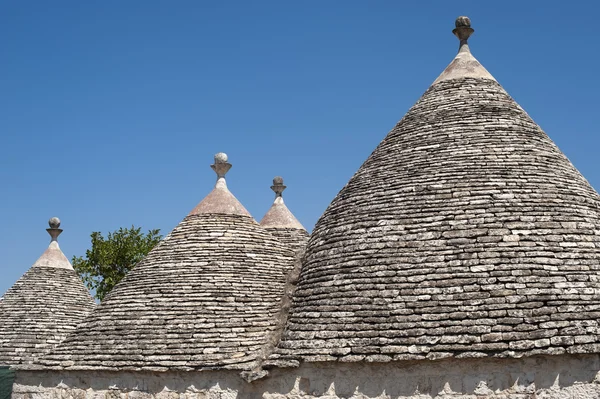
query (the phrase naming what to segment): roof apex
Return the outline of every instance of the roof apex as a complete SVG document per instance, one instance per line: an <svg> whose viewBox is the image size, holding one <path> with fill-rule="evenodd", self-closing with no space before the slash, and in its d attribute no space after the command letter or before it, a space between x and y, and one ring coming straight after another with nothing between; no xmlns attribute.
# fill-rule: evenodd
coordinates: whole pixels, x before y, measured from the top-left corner
<svg viewBox="0 0 600 399"><path fill-rule="evenodd" d="M50 267L70 269L73 270L73 267L60 248L57 241L52 241L49 246L46 250L35 262L32 267Z"/></svg>
<svg viewBox="0 0 600 399"><path fill-rule="evenodd" d="M475 78L496 80L471 53L468 43L468 39L474 31L470 25L470 21L468 17L458 17L455 23L456 27L452 32L459 38L460 42L458 53L453 60L433 83L434 85L442 81L461 78Z"/></svg>
<svg viewBox="0 0 600 399"><path fill-rule="evenodd" d="M69 269L73 270L73 268L69 261L61 250L58 243L57 239L63 230L59 228L60 226L60 220L56 217L52 217L49 221L50 228L46 230L51 235L51 241L45 252L35 262L32 267L52 267Z"/></svg>
<svg viewBox="0 0 600 399"><path fill-rule="evenodd" d="M282 195L282 192L287 188L283 183L283 178L277 175L273 180L273 186L270 187L275 193L275 199L271 207L267 212L259 224L265 228L282 228L306 230L300 222L295 217L287 207L284 202Z"/></svg>
<svg viewBox="0 0 600 399"><path fill-rule="evenodd" d="M213 190L191 211L189 215L200 214L230 214L246 216L252 216L228 189L225 178L226 174L232 166L228 161L228 156L224 153L217 153L214 158L214 163L211 167L217 175L217 181Z"/></svg>

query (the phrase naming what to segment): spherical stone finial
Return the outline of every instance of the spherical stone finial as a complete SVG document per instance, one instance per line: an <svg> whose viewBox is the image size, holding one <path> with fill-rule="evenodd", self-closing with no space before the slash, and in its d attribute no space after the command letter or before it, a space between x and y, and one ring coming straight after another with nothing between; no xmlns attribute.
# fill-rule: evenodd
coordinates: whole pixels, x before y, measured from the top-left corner
<svg viewBox="0 0 600 399"><path fill-rule="evenodd" d="M471 26L471 22L468 16L460 16L456 19L455 23L455 27L457 28L462 27L466 27L470 28Z"/></svg>
<svg viewBox="0 0 600 399"><path fill-rule="evenodd" d="M51 237L52 241L57 241L58 236L62 233L63 230L59 228L61 223L59 218L57 217L53 217L48 221L50 228L46 229L46 230L49 234Z"/></svg>
<svg viewBox="0 0 600 399"><path fill-rule="evenodd" d="M228 161L228 155L222 152L220 152L214 155L214 163L211 167L217 175L217 180L224 179L226 174L232 166Z"/></svg>
<svg viewBox="0 0 600 399"><path fill-rule="evenodd" d="M51 229L58 229L60 226L61 222L59 218L57 217L52 217L49 221L48 223Z"/></svg>
<svg viewBox="0 0 600 399"><path fill-rule="evenodd" d="M273 183L275 185L282 185L283 183L283 178L280 176L276 176L275 178L274 176Z"/></svg>
<svg viewBox="0 0 600 399"><path fill-rule="evenodd" d="M228 157L226 153L220 152L214 155L214 160L215 164L222 163L227 163L228 159Z"/></svg>
<svg viewBox="0 0 600 399"><path fill-rule="evenodd" d="M451 32L461 41L461 45L466 44L468 39L473 32L474 34L474 29L471 28L471 22L469 18L465 16L459 16L455 22L455 29Z"/></svg>

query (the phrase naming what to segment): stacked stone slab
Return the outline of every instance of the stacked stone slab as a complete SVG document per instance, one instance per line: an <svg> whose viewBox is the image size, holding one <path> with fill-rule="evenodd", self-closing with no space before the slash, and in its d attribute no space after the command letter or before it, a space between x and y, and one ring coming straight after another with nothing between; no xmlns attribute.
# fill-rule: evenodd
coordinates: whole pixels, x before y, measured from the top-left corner
<svg viewBox="0 0 600 399"><path fill-rule="evenodd" d="M70 333L74 331L76 327L93 308L95 304L87 289L59 247L57 237L62 232L58 218L51 218L48 231L52 238L50 245L42 255L26 273L8 290L0 300L0 366L12 366L31 363L54 347Z"/></svg>
<svg viewBox="0 0 600 399"><path fill-rule="evenodd" d="M301 361L385 361L397 360L493 357L595 353L600 352L600 212L600 197L543 131L470 53L466 38L473 32L467 18L459 18L454 32L462 42L457 57L378 146L332 202L312 232L283 338L272 358L274 364L291 365Z"/></svg>
<svg viewBox="0 0 600 399"><path fill-rule="evenodd" d="M252 371L272 348L273 335L281 329L280 306L288 273L294 266L294 252L275 238L255 221L228 189L224 177L230 167L225 154L217 154L213 168L219 176L214 190L114 288L101 304L72 335L37 365L74 370L147 370L156 371L179 370L209 370L228 369Z"/></svg>
<svg viewBox="0 0 600 399"><path fill-rule="evenodd" d="M278 176L273 179L273 184L271 188L275 193L275 199L271 207L261 220L260 225L266 229L277 238L291 247L295 252L299 258L304 254L309 236L307 231L287 207L283 199L282 194L286 187L283 182L283 178Z"/></svg>
<svg viewBox="0 0 600 399"><path fill-rule="evenodd" d="M260 292L275 298L267 285L282 285L275 277L266 283L241 267L243 257L255 258L279 241L262 236L242 205L227 191L224 181L181 223L127 281L117 287L88 323L47 359L41 370L18 370L13 392L13 399L38 397L219 398L374 398L449 399L600 398L600 353L598 345L598 196L550 140L471 55L465 42L472 31L466 18L458 18L455 33L462 40L459 55L372 154L322 216L308 244L301 275L285 330L282 322L290 303L284 295L276 307L275 325L267 321L255 337L266 344L247 349L249 320L269 320L263 311L240 317L244 310L261 309L259 299L246 288L257 282ZM266 255L253 266L254 270L272 270L261 265L277 262L277 255ZM222 159L214 164L217 171L229 168ZM284 292L294 290L288 279ZM271 351L268 362L259 360Z"/></svg>

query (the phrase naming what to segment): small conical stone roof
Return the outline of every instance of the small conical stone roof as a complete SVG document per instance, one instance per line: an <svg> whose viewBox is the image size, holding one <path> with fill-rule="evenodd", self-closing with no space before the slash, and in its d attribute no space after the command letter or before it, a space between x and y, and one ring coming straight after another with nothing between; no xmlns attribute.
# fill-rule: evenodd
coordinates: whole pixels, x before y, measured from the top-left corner
<svg viewBox="0 0 600 399"><path fill-rule="evenodd" d="M283 178L278 176L273 179L273 184L271 188L275 193L275 199L271 207L264 216L260 223L260 225L269 231L281 241L291 246L297 254L301 256L305 250L308 239L308 234L306 230L287 207L284 202L282 194L286 187L283 182Z"/></svg>
<svg viewBox="0 0 600 399"><path fill-rule="evenodd" d="M376 148L319 219L309 242L283 339L272 358L274 362L319 361L379 361L457 357L516 357L543 354L600 352L598 329L600 302L600 197L544 132L471 55L466 40L473 31L467 17L458 18L454 33L462 40L458 56Z"/></svg>
<svg viewBox="0 0 600 399"><path fill-rule="evenodd" d="M281 328L280 307L288 272L294 268L294 252L260 226L226 188L225 174L230 167L225 154L219 153L212 166L218 176L217 187L181 222L117 285L77 331L40 363L43 367L77 369L132 370L205 370L228 369L252 371L272 347L271 334ZM217 194L221 204L212 201Z"/></svg>
<svg viewBox="0 0 600 399"><path fill-rule="evenodd" d="M83 283L58 245L57 238L61 231L59 218L51 218L48 231L52 238L50 245L42 255L34 264L3 296L0 301L0 365L15 365L26 364L36 360L39 356L53 348L69 334L74 331L76 327L93 308L95 303Z"/></svg>

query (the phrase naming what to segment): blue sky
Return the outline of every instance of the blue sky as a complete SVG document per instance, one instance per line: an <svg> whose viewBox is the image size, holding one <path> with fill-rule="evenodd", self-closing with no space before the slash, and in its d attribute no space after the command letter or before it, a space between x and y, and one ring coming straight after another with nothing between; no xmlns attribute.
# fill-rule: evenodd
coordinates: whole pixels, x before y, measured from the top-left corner
<svg viewBox="0 0 600 399"><path fill-rule="evenodd" d="M288 188L284 195L287 205L309 230L345 183L388 132L454 57L459 43L451 33L456 16L469 15L475 32L470 41L472 52L549 135L595 188L600 187L597 157L599 144L600 36L597 21L599 6L593 1L497 2L467 1L458 2L340 1L121 1L0 2L0 208L3 212L0 234L0 293L6 291L31 265L48 245L47 221L52 215L62 218L64 231L59 242L67 257L84 254L92 231L106 232L130 225L161 229L166 235L212 188L216 176L209 168L214 152L227 152L233 167L227 176L230 189L258 221L272 203L271 181L274 175L283 175Z"/></svg>

